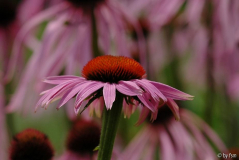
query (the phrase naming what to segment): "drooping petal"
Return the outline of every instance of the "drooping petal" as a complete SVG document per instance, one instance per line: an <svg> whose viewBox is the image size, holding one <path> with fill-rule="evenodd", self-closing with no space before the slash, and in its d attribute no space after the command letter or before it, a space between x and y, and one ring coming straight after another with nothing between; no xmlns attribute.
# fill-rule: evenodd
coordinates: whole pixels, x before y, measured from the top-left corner
<svg viewBox="0 0 239 160"><path fill-rule="evenodd" d="M101 97L97 99L92 102L89 107L90 107L90 111L89 111L91 116L93 116L93 111L95 111L96 116L100 118L101 118L103 111L103 110L105 106L104 100L103 97Z"/></svg>
<svg viewBox="0 0 239 160"><path fill-rule="evenodd" d="M104 85L105 84L101 82L89 81L88 82L82 85L85 88L81 90L82 91L78 93L76 99L75 108L77 109L79 108L81 103L88 97L96 91L103 87Z"/></svg>
<svg viewBox="0 0 239 160"><path fill-rule="evenodd" d="M157 109L155 112L151 112L151 116L150 121L152 122L157 119L158 111Z"/></svg>
<svg viewBox="0 0 239 160"><path fill-rule="evenodd" d="M171 160L176 159L175 155L171 153L175 153L174 145L169 135L166 131L166 130L163 125L161 127L160 125L160 130L157 132L161 133L159 135L159 140L161 145L160 146L161 150L161 154L160 159Z"/></svg>
<svg viewBox="0 0 239 160"><path fill-rule="evenodd" d="M156 110L156 104L154 104L152 103L153 99L149 99L147 95L146 97L146 94L142 94L144 95L139 95L137 96L142 103L149 109L153 112Z"/></svg>
<svg viewBox="0 0 239 160"><path fill-rule="evenodd" d="M148 128L143 128L141 132L140 130L140 133L136 136L125 150L125 152L124 152L120 155L119 160L136 160L140 159L141 154L144 150L145 146L148 142L150 137L152 134L149 130Z"/></svg>
<svg viewBox="0 0 239 160"><path fill-rule="evenodd" d="M170 133L175 144L176 151L180 153L177 154L181 154L183 158L181 159L185 159L190 160L195 158L192 157L196 156L194 154L195 147L194 149L194 141L191 136L191 134L187 129L182 123L178 123L174 121L171 121L170 126L169 124L168 129ZM174 134L176 132L179 134ZM199 158L202 159L204 158ZM179 147L176 147L177 146Z"/></svg>
<svg viewBox="0 0 239 160"><path fill-rule="evenodd" d="M30 31L35 27L46 20L50 19L53 16L59 12L69 7L69 4L68 4L64 2L57 5L41 13L36 16L24 26L21 30L16 37L16 42L13 46L13 52L11 60L10 58L9 67L7 74L5 78L5 81L7 81L11 79L17 63L18 59L21 55L22 43L23 42L25 37L28 33Z"/></svg>
<svg viewBox="0 0 239 160"><path fill-rule="evenodd" d="M73 88L64 94L57 108L58 109L64 105L66 103L78 93L82 90L82 85L85 85L83 84L87 82L83 81L81 82L73 87Z"/></svg>
<svg viewBox="0 0 239 160"><path fill-rule="evenodd" d="M23 77L20 81L20 85L17 88L15 92L15 93L11 99L10 104L6 107L7 112L11 112L16 111L19 107L20 109L20 104L22 104L24 99L24 97L27 91L28 86L30 82L30 78L33 74L34 75L35 70L33 69L35 68L34 65L35 64L38 57L38 55L33 55L32 59L31 59L26 68L27 68L25 72L23 73Z"/></svg>
<svg viewBox="0 0 239 160"><path fill-rule="evenodd" d="M51 101L59 96L60 97L64 95L64 93L68 91L69 90L78 83L80 83L76 80L71 80L73 81L68 81L59 85L58 85L55 87L50 90L52 91L47 92L47 96L48 95L46 99L42 102L43 106L44 104L47 105L51 102Z"/></svg>
<svg viewBox="0 0 239 160"><path fill-rule="evenodd" d="M180 123L176 122L172 119L170 123L169 124L171 125L167 125L167 128L169 132L172 137L172 142L173 140L176 152L175 154L179 155L177 157L177 158L182 159L189 160L194 159L194 149L193 142L191 138L191 136L189 132L187 132L187 129ZM177 134L174 133L178 132L177 133Z"/></svg>
<svg viewBox="0 0 239 160"><path fill-rule="evenodd" d="M167 98L161 93L159 89L158 89L148 81L144 80L136 80L136 83L140 85L142 87L148 92L150 93L154 100L159 101L160 101L161 98L165 103L167 100Z"/></svg>
<svg viewBox="0 0 239 160"><path fill-rule="evenodd" d="M139 119L136 124L137 125L138 125L142 124L147 117L149 115L150 111L147 107L143 107L139 117Z"/></svg>
<svg viewBox="0 0 239 160"><path fill-rule="evenodd" d="M134 101L133 103L135 104L127 104L127 103L124 99L123 104L123 108L124 118L127 118L125 117L129 118L130 118L130 117L135 111L138 105L137 103L136 105Z"/></svg>
<svg viewBox="0 0 239 160"><path fill-rule="evenodd" d="M64 66L65 60L66 58L67 60L68 55L64 53L66 53L71 54L74 49L76 48L77 44L76 42L71 43L71 40L74 35L74 31L71 30L73 29L67 28L63 33L62 38L59 42L57 46L53 52L52 50L52 54L48 56L46 54L47 58L47 59L40 71L38 75L39 78L45 77L58 74L62 69L62 66ZM71 44L71 45L68 44L72 43Z"/></svg>
<svg viewBox="0 0 239 160"><path fill-rule="evenodd" d="M201 153L204 153L204 159L210 158L213 159L217 158L214 156L216 156L214 152L206 138L202 133L198 127L193 123L190 121L184 121L185 126L187 126L188 130L194 135L195 143L196 143L196 147L199 147L200 146Z"/></svg>
<svg viewBox="0 0 239 160"><path fill-rule="evenodd" d="M116 83L116 89L123 94L130 96L134 96L142 94L143 91L133 82L127 81L119 81L117 85Z"/></svg>
<svg viewBox="0 0 239 160"><path fill-rule="evenodd" d="M62 97L65 93L78 83L80 82L76 79L73 80L67 81L54 87L51 89L44 92L45 93L40 99L37 103L35 107L35 111L37 109L39 105L44 106L46 106L51 102L57 98L58 98Z"/></svg>
<svg viewBox="0 0 239 160"><path fill-rule="evenodd" d="M116 88L115 84L105 83L104 87L103 88L103 94L105 103L107 110L111 109L114 101L115 101L116 95Z"/></svg>
<svg viewBox="0 0 239 160"><path fill-rule="evenodd" d="M211 138L211 140L220 151L223 152L227 150L226 146L224 144L218 136L208 125L208 124L201 119L195 114L189 111L184 109L181 113L184 118L185 116L184 120L185 122L190 120L191 121L199 127L210 140Z"/></svg>
<svg viewBox="0 0 239 160"><path fill-rule="evenodd" d="M83 101L85 100L81 101L78 105L74 107L75 114L77 115L83 105L84 106L89 102L87 101Z"/></svg>
<svg viewBox="0 0 239 160"><path fill-rule="evenodd" d="M179 109L178 105L176 103L173 99L168 98L166 104L167 102L168 107L170 108L173 113L175 118L177 121L180 120Z"/></svg>
<svg viewBox="0 0 239 160"><path fill-rule="evenodd" d="M194 97L190 95L176 89L167 85L157 82L152 81L148 81L161 91L163 95L164 95L168 98L170 98L176 100L192 100L193 98ZM147 81L149 80L144 80Z"/></svg>

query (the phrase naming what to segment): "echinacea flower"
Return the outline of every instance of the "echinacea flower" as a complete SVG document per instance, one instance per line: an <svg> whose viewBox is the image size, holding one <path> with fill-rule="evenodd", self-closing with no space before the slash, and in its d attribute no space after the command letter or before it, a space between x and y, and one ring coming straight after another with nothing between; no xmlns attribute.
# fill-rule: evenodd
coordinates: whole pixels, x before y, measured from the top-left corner
<svg viewBox="0 0 239 160"><path fill-rule="evenodd" d="M46 135L37 130L33 129L27 129L19 133L15 136L14 137L11 143L11 145L9 151L9 159L12 160L52 160L54 153L53 148L49 140Z"/></svg>
<svg viewBox="0 0 239 160"><path fill-rule="evenodd" d="M117 160L149 160L153 159L157 155L160 160L215 160L218 152L225 153L227 150L223 143L214 131L202 120L194 114L186 109L182 109L180 113L181 117L181 121L179 122L175 121L173 114L167 106L162 106L159 110L157 119L152 123L148 123L136 136Z"/></svg>
<svg viewBox="0 0 239 160"><path fill-rule="evenodd" d="M162 105L166 102L178 119L179 117L179 110L177 105L173 100L188 100L192 99L192 96L164 84L144 79L145 71L141 65L133 59L121 56L112 56L109 55L105 56L100 56L88 62L82 71L82 77L73 76L71 75L48 77L45 81L46 83L58 85L51 89L44 91L42 96L36 105L36 110L38 106L43 106L47 107L50 102L60 98L61 100L57 108L58 109L65 104L72 98L76 96L75 106L74 109L77 114L82 107L86 107L96 99L103 97L105 106L107 110L111 110L114 103L119 96L123 96L126 105L139 104L144 105L140 120L141 121L146 118L143 112L148 113L148 110L152 112L153 119L155 119L159 104Z"/></svg>
<svg viewBox="0 0 239 160"><path fill-rule="evenodd" d="M45 85L41 83L41 80L46 77L60 74L64 69L64 74L70 75L79 73L79 70L91 59L101 54L111 54L129 56L128 44L127 25L129 22L134 27L138 34L138 37L142 37L140 32L140 28L135 20L129 15L128 15L117 1L111 0L92 0L88 2L84 2L75 0L63 0L63 1L41 12L26 23L22 28L16 38L13 49L13 55L11 58L8 71L5 80L9 80L16 71L16 63L22 55L21 51L23 46L29 47L29 45L24 43L26 35L36 37L35 28L40 27L43 22L48 21L43 33L39 45L32 49L33 53L28 62L26 67L22 72L19 84L14 94L10 103L7 108L8 112L18 111L25 102L25 106L31 106L35 101L36 96L40 91L46 89ZM143 57L144 47L143 38L140 38L138 45L142 61ZM31 99L26 98L31 94ZM41 70L37 69L41 66Z"/></svg>
<svg viewBox="0 0 239 160"><path fill-rule="evenodd" d="M100 125L95 122L91 120L90 120L79 119L74 122L72 127L68 134L66 146L67 150L57 159L60 160L70 160L68 159L75 160L89 160L97 158L95 153L97 153L97 152L93 150L99 145L100 137Z"/></svg>

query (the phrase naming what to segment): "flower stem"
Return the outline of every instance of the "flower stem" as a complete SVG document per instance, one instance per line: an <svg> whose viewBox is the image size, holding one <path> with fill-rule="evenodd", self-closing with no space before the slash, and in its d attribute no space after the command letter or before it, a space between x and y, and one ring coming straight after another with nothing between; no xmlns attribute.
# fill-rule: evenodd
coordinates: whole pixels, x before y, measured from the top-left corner
<svg viewBox="0 0 239 160"><path fill-rule="evenodd" d="M104 108L103 119L101 133L99 151L98 156L98 160L110 160L111 158L114 142L116 135L117 129L119 125L120 116L121 114L123 101L123 97L119 95L117 95L117 97L114 103L111 110L107 110L105 106Z"/></svg>

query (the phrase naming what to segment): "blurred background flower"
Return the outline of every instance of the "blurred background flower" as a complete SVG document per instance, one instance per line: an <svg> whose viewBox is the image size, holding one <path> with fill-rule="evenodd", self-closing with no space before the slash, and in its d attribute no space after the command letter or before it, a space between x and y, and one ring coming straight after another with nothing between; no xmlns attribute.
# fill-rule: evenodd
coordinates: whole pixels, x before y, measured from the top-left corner
<svg viewBox="0 0 239 160"><path fill-rule="evenodd" d="M33 129L27 129L23 131L14 136L9 149L9 159L12 160L18 160L22 159L29 160L52 160L54 155L54 151L50 141L49 140L45 134L40 132L40 131Z"/></svg>
<svg viewBox="0 0 239 160"><path fill-rule="evenodd" d="M214 149L216 146L216 151L222 153L226 153L227 150L223 143L207 124L197 116L190 112L182 109L180 113L181 117L181 121L179 122L175 120L172 111L166 106L162 106L158 112L157 119L153 122L148 122L146 125L130 143L126 148L124 152L119 156L119 160L123 159L132 160L144 160L155 159L166 160L170 159L189 160L203 160L201 159L209 160L217 159Z"/></svg>

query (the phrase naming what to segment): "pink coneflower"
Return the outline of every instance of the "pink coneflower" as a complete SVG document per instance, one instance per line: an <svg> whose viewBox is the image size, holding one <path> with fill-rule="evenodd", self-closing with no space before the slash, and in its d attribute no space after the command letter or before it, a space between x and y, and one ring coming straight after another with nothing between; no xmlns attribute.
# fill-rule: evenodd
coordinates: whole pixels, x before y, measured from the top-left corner
<svg viewBox="0 0 239 160"><path fill-rule="evenodd" d="M11 143L10 151L9 155L9 159L12 160L52 160L54 153L52 146L46 135L34 129L27 129L17 134L13 139Z"/></svg>
<svg viewBox="0 0 239 160"><path fill-rule="evenodd" d="M75 121L68 135L66 144L67 150L58 160L70 160L68 159L75 160L91 160L94 156L94 160L96 158L96 154L97 152L93 150L99 145L100 137L100 127L97 123L93 121L89 121L81 119Z"/></svg>
<svg viewBox="0 0 239 160"><path fill-rule="evenodd" d="M57 75L63 71L66 75L74 74L78 74L80 69L92 58L101 54L111 54L129 56L130 54L127 41L129 40L127 33L127 26L129 22L135 29L140 37L140 30L136 22L132 17L125 13L121 6L116 1L106 0L93 0L88 2L84 2L73 0L64 0L58 4L43 11L26 23L19 33L14 44L13 53L10 64L11 68L9 70L6 80L10 78L15 68L15 62L18 61L21 54L20 52L22 48L25 37L28 33L35 36L33 30L43 22L50 20L45 29L39 46L34 48L32 56L23 72L19 85L8 107L8 112L17 111L24 102L28 104L25 106L31 106L34 101L35 95L45 88L44 84L40 83L43 78L52 75ZM138 45L140 52L143 53L144 50L144 46L142 38L138 38L140 39ZM30 92L32 97L31 100L26 98ZM141 61L143 58L143 54L140 54L141 55ZM27 91L31 87L31 92ZM41 66L41 70L38 69ZM38 73L34 72L38 70Z"/></svg>
<svg viewBox="0 0 239 160"><path fill-rule="evenodd" d="M162 106L159 110L157 119L152 123L148 123L132 141L121 155L118 160L139 160L146 160L153 159L158 154L161 160L201 160L211 160L216 159L217 152L215 152L211 143L218 149L217 151L226 153L226 149L222 141L218 137L206 123L198 117L192 113L186 110L181 110L180 114L181 116L181 122L176 122L172 113L167 106Z"/></svg>
<svg viewBox="0 0 239 160"><path fill-rule="evenodd" d="M111 110L113 104L118 96L122 96L127 105L135 104L139 103L143 105L143 111L146 112L150 110L153 114L157 113L158 104L164 104L166 102L178 119L179 117L179 112L178 107L174 100L188 100L192 99L192 96L166 85L158 82L150 81L144 78L145 72L142 66L134 60L130 58L119 56L106 56L101 56L89 61L82 71L82 77L72 76L62 76L48 77L44 82L51 84L58 84L53 88L43 92L43 95L36 105L36 110L38 106L43 106L47 107L48 104L56 99L61 98L61 100L57 108L59 108L76 95L75 107L74 108L76 113L87 104L87 106L96 99L97 99L103 96L105 105L107 110ZM153 116L153 120L157 117ZM140 117L143 118L144 114Z"/></svg>

